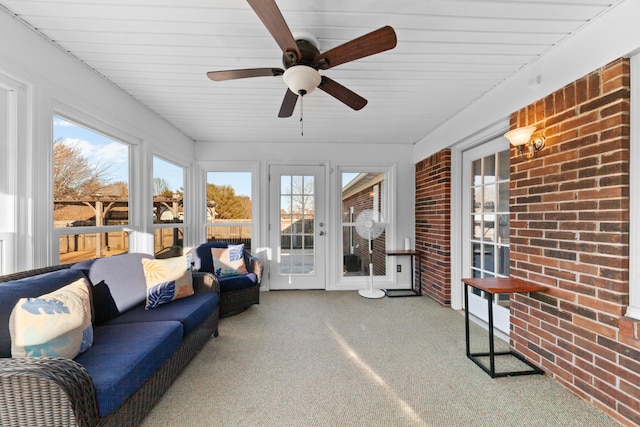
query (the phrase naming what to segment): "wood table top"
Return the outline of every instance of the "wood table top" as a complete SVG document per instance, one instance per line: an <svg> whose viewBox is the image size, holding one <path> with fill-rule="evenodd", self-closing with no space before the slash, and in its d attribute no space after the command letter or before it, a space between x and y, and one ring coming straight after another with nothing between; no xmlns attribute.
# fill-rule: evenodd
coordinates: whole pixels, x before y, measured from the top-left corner
<svg viewBox="0 0 640 427"><path fill-rule="evenodd" d="M414 250L388 250L384 252L388 255L416 255L418 252Z"/></svg>
<svg viewBox="0 0 640 427"><path fill-rule="evenodd" d="M465 278L461 279L463 283L467 284L475 288L480 289L492 294L508 293L521 292L536 292L545 291L548 287L541 285L531 283L518 278L497 278Z"/></svg>

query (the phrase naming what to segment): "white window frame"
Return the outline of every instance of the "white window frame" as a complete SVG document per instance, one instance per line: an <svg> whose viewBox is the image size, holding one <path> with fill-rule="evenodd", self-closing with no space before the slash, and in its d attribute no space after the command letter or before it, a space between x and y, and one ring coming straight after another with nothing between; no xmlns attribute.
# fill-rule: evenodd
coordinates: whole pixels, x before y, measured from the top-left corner
<svg viewBox="0 0 640 427"><path fill-rule="evenodd" d="M209 223L206 218L207 188L207 174L210 172L214 173L221 172L251 173L251 188L252 218L250 223L251 229L251 251L253 255L257 254L264 251L263 244L266 240L262 234L262 228L259 219L261 217L261 194L266 194L267 189L259 188L259 174L260 170L258 162L224 162L206 161L198 163L202 169L202 187L200 197L201 203L198 204L198 216L201 220L200 225L201 241L206 242L206 229L210 226L215 226L215 223ZM229 223L228 225L248 225L245 223Z"/></svg>
<svg viewBox="0 0 640 427"><path fill-rule="evenodd" d="M640 90L637 86L640 82L640 53L631 57L631 70L630 75L631 79L630 126L630 171L629 175L630 213L629 242L629 305L626 313L627 317L640 320L640 267L638 263L640 259L640 185L637 184L640 179Z"/></svg>
<svg viewBox="0 0 640 427"><path fill-rule="evenodd" d="M380 210L387 224L385 232L386 236L386 249L392 248L396 241L397 231L396 223L397 189L396 181L397 173L397 165L368 165L345 163L336 166L335 183L332 187L336 189L335 194L328 193L328 201L333 198L333 207L329 207L330 224L333 224L332 231L329 237L329 247L335 249L329 250L336 255L329 263L336 268L330 268L329 272L334 279L327 282L326 290L346 290L359 289L363 287L363 278L368 280L368 276L344 276L342 269L343 264L342 239L343 227L350 223L342 223L342 174L346 172L377 173L384 173L384 191ZM375 288L392 289L396 287L397 275L396 269L392 267L393 257L386 257L386 276L374 276ZM405 267L407 273L411 270Z"/></svg>
<svg viewBox="0 0 640 427"><path fill-rule="evenodd" d="M145 203L135 201L140 200L142 183L145 178L138 173L132 172L139 169L141 156L140 152L141 140L94 117L67 105L55 102L50 117L50 134L49 141L50 153L53 153L53 120L56 116L67 120L77 125L103 135L127 146L129 151L128 168L129 181L128 186L128 224L115 226L93 226L66 228L57 228L53 226L53 184L51 180L53 156L49 155L49 180L50 184L49 197L49 212L47 216L52 235L51 248L51 255L53 263L59 263L59 239L64 236L79 234L92 234L123 231L128 232L128 240L129 252L149 252L149 244L144 242L149 239L140 239L146 233L138 233L141 228L142 218L141 214L144 210ZM151 251L153 250L153 244L150 245Z"/></svg>
<svg viewBox="0 0 640 427"><path fill-rule="evenodd" d="M0 114L4 123L0 128L3 134L0 138L0 159L3 159L0 177L0 275L12 273L17 271L17 258L16 253L19 239L17 235L18 231L18 165L17 161L18 157L18 103L23 93L20 84L0 74L0 91L4 92L0 100Z"/></svg>
<svg viewBox="0 0 640 427"><path fill-rule="evenodd" d="M168 223L164 224L160 223L153 223L152 225L154 240L154 253L155 251L155 232L160 229L175 229L182 228L183 236L183 250L185 254L188 251L190 247L191 240L189 236L189 232L188 225L190 212L192 208L189 204L190 199L189 195L190 191L190 187L188 184L188 174L191 164L187 164L173 160L169 160L170 156L161 152L155 152L152 157L151 165L152 163L151 186L153 186L155 171L153 171L153 159L156 158L173 165L182 169L183 173L183 207L185 214L182 222L178 223ZM153 188L151 188L150 194L153 199Z"/></svg>

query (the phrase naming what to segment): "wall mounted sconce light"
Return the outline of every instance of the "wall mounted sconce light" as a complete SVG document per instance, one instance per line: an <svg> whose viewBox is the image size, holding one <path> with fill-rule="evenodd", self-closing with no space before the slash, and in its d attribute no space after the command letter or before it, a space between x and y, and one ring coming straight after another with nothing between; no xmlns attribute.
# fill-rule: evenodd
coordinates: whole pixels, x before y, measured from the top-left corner
<svg viewBox="0 0 640 427"><path fill-rule="evenodd" d="M536 126L525 126L527 127L522 127L511 130L503 135L509 140L512 145L516 147L521 157L529 159L533 158L537 152L543 148L545 144L545 139L541 131L536 132Z"/></svg>

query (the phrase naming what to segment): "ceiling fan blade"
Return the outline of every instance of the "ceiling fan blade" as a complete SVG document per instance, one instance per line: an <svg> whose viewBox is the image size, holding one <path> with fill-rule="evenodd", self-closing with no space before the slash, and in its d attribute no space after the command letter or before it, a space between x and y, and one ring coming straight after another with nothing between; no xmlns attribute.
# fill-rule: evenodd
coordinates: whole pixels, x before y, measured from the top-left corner
<svg viewBox="0 0 640 427"><path fill-rule="evenodd" d="M288 88L284 98L279 112L278 117L282 118L291 117L293 113L298 97L299 96L290 90Z"/></svg>
<svg viewBox="0 0 640 427"><path fill-rule="evenodd" d="M397 45L397 41L396 34L393 28L389 26L386 26L329 50L316 56L315 61L315 66L319 69L328 69L344 63L392 49Z"/></svg>
<svg viewBox="0 0 640 427"><path fill-rule="evenodd" d="M323 75L321 82L318 87L320 89L342 102L348 106L355 110L360 110L367 104L367 100L333 80Z"/></svg>
<svg viewBox="0 0 640 427"><path fill-rule="evenodd" d="M290 30L280 10L274 0L247 0L249 4L260 19L285 54L292 55L292 59L301 59L302 55Z"/></svg>
<svg viewBox="0 0 640 427"><path fill-rule="evenodd" d="M240 69L236 70L214 71L207 72L207 76L212 80L217 81L222 81L236 79L270 76L279 76L284 74L284 70L277 68L255 68L253 69Z"/></svg>

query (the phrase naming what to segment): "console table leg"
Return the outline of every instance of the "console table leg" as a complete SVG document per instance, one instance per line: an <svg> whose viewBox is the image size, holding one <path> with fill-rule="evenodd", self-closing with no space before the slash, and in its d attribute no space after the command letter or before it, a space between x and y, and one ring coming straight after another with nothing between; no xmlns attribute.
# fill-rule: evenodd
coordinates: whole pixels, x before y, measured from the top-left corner
<svg viewBox="0 0 640 427"><path fill-rule="evenodd" d="M495 357L494 336L493 307L493 294L485 293L487 297L488 305L488 318L489 340L489 353L490 371L490 375L493 379L495 376Z"/></svg>
<svg viewBox="0 0 640 427"><path fill-rule="evenodd" d="M468 295L468 286L466 283L464 286L464 293L465 315L465 333L466 351L467 357L471 359L470 344L470 335L469 318Z"/></svg>

